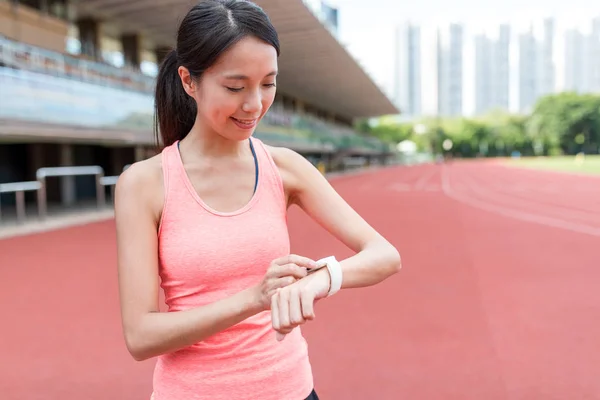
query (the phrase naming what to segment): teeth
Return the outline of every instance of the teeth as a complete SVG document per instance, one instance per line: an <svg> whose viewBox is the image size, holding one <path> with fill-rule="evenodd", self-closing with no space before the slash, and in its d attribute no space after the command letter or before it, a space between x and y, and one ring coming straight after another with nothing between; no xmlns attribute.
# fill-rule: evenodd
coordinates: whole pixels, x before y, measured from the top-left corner
<svg viewBox="0 0 600 400"><path fill-rule="evenodd" d="M242 120L235 118L238 122L245 124L249 124L247 125L254 123L255 120Z"/></svg>

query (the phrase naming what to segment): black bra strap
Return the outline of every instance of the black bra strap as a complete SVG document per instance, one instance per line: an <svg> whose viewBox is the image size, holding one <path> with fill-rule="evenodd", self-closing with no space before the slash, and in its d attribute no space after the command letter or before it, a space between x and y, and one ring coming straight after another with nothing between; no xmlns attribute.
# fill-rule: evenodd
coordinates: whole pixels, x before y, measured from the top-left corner
<svg viewBox="0 0 600 400"><path fill-rule="evenodd" d="M256 192L259 176L259 169L257 157L254 147L253 143L252 138L249 138L250 147L254 158L255 168L255 179L254 192Z"/></svg>

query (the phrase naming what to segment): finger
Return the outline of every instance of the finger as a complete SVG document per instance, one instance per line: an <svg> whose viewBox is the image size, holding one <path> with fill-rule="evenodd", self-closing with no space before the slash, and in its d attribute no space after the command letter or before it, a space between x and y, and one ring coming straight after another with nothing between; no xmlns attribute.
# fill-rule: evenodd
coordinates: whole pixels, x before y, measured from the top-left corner
<svg viewBox="0 0 600 400"><path fill-rule="evenodd" d="M271 271L273 277L293 276L298 279L301 279L307 275L307 269L296 264L292 263L288 263L283 265L274 267Z"/></svg>
<svg viewBox="0 0 600 400"><path fill-rule="evenodd" d="M272 288L275 290L278 289L283 288L292 284L296 282L298 280L294 277L290 276L286 276L286 277L276 279L271 281Z"/></svg>
<svg viewBox="0 0 600 400"><path fill-rule="evenodd" d="M307 257L300 256L295 254L291 254L289 255L278 259L274 262L279 265L291 264L295 264L301 267L308 268L313 268L317 265L315 261Z"/></svg>
<svg viewBox="0 0 600 400"><path fill-rule="evenodd" d="M294 328L289 328L287 329L280 329L276 331L276 338L279 342L280 341L284 340L287 335L288 334L293 331Z"/></svg>
<svg viewBox="0 0 600 400"><path fill-rule="evenodd" d="M303 317L308 320L312 320L315 318L314 307L314 297L311 293L307 292L302 292L300 298L302 310Z"/></svg>
<svg viewBox="0 0 600 400"><path fill-rule="evenodd" d="M288 300L286 299L286 295L287 291L283 293L279 288L275 294L272 298L272 306L273 322L274 320L273 326L276 331L276 341L283 341L285 337L293 328L282 322L282 321L286 321L288 314Z"/></svg>
<svg viewBox="0 0 600 400"><path fill-rule="evenodd" d="M290 328L289 307L289 290L280 290L278 293L278 300L279 322L279 328Z"/></svg>
<svg viewBox="0 0 600 400"><path fill-rule="evenodd" d="M302 311L300 296L300 290L294 290L290 292L289 304L289 308L290 322L292 326L296 326L304 323L305 321Z"/></svg>
<svg viewBox="0 0 600 400"><path fill-rule="evenodd" d="M277 330L281 328L279 317L279 309L278 305L279 297L279 290L277 290L273 295L271 298L271 309L272 325L273 329Z"/></svg>
<svg viewBox="0 0 600 400"><path fill-rule="evenodd" d="M292 284L296 282L297 280L296 278L288 276L289 277L277 278L271 279L268 283L267 295L272 297L276 291Z"/></svg>
<svg viewBox="0 0 600 400"><path fill-rule="evenodd" d="M307 257L299 256L300 255L291 254L289 257L289 262L308 269L315 268L317 265L316 261Z"/></svg>

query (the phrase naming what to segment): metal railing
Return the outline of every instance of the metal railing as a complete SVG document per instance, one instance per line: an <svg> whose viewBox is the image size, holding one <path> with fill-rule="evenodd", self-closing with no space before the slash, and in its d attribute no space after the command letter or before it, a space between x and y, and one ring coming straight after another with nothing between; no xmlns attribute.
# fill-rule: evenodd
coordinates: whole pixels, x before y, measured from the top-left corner
<svg viewBox="0 0 600 400"><path fill-rule="evenodd" d="M46 177L60 177L83 176L94 176L96 181L96 196L99 209L105 206L105 194L101 183L101 179L104 175L103 169L99 166L80 166L78 167L52 167L40 168L36 173L36 177L41 186L37 193L38 193L38 209L40 218L45 219L47 215L47 205L46 182Z"/></svg>
<svg viewBox="0 0 600 400"><path fill-rule="evenodd" d="M41 183L37 181L27 181L23 182L19 182L0 184L0 195L3 193L15 193L15 200L17 216L17 221L22 222L25 218L25 203L24 192L29 191L38 191L41 187ZM2 218L1 205L0 206L0 222Z"/></svg>
<svg viewBox="0 0 600 400"><path fill-rule="evenodd" d="M33 191L37 192L37 205L39 218L43 220L47 217L47 203L46 180L49 177L95 176L96 186L96 197L98 209L106 207L105 187L109 186L111 189L111 196L114 200L114 192L119 176L104 176L104 171L102 167L98 166L73 166L69 167L49 167L41 168L36 171L36 181L26 181L0 184L0 194L5 193L14 193L17 218L17 223L22 223L26 220L25 201L24 193L27 191ZM129 164L122 169L124 171L131 165ZM2 219L1 207L0 209L0 222Z"/></svg>

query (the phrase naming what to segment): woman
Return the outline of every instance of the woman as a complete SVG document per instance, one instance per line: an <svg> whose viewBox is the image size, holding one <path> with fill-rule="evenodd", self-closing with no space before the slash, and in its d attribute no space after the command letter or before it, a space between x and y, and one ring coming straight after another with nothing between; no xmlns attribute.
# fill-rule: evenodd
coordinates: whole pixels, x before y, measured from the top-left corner
<svg viewBox="0 0 600 400"><path fill-rule="evenodd" d="M267 146L251 134L274 100L279 48L277 33L261 9L248 1L224 0L204 0L190 10L178 28L177 45L160 66L155 96L157 121L163 148L158 156L133 164L119 179L116 191L116 218L120 296L123 328L127 347L136 361L158 357L153 380L153 399L158 400L224 399L231 400L291 400L316 399L306 343L297 327L315 318L314 301L333 295L337 290L373 285L396 273L400 267L399 253L344 202L312 164L290 149ZM357 254L340 262L330 257L325 268L309 258L291 254L285 215L289 205L296 204ZM159 280L164 291L168 312L158 310Z"/></svg>

